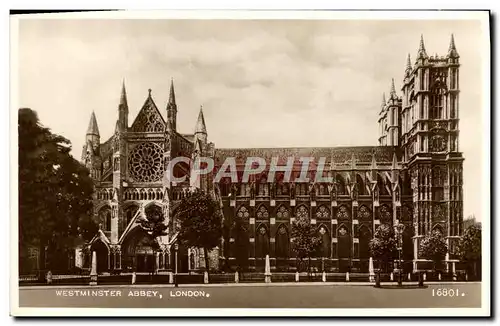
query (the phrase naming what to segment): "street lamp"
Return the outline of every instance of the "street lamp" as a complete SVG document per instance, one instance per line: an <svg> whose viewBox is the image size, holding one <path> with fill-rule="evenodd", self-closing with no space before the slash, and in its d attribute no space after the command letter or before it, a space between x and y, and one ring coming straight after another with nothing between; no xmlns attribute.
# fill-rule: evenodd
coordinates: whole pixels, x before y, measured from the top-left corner
<svg viewBox="0 0 500 326"><path fill-rule="evenodd" d="M396 219L395 227L395 231L397 239L398 260L398 285L402 287L402 268L401 255L403 242L402 235L403 232L405 227L404 224L400 224L398 219L397 221Z"/></svg>
<svg viewBox="0 0 500 326"><path fill-rule="evenodd" d="M175 242L174 246L175 260L175 272L174 276L175 282L175 287L178 287L178 274L177 276L178 270L178 264L177 255L179 247L177 242L176 244Z"/></svg>

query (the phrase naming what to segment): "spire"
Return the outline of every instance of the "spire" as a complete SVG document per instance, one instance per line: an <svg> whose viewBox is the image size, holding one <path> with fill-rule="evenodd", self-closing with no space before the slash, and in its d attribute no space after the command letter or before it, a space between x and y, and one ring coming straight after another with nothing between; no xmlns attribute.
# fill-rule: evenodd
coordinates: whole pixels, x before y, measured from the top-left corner
<svg viewBox="0 0 500 326"><path fill-rule="evenodd" d="M96 118L94 111L93 111L91 115L91 116L87 131L87 135L93 135L100 136Z"/></svg>
<svg viewBox="0 0 500 326"><path fill-rule="evenodd" d="M448 52L448 56L452 58L458 58L459 56L455 46L454 37L453 33L452 35L451 33L451 38L449 47Z"/></svg>
<svg viewBox="0 0 500 326"><path fill-rule="evenodd" d="M386 102L385 92L384 92L382 97L382 101L381 106L384 107L386 105L387 101Z"/></svg>
<svg viewBox="0 0 500 326"><path fill-rule="evenodd" d="M201 105L195 129L195 134L200 133L205 134L206 136L207 132L204 117L203 112L203 108Z"/></svg>
<svg viewBox="0 0 500 326"><path fill-rule="evenodd" d="M412 67L410 54L408 54L407 58L407 62L405 71L406 75L409 75L410 71L411 73Z"/></svg>
<svg viewBox="0 0 500 326"><path fill-rule="evenodd" d="M420 43L418 52L417 57L417 59L424 59L428 58L428 56L426 52L424 42L423 35L421 35Z"/></svg>
<svg viewBox="0 0 500 326"><path fill-rule="evenodd" d="M169 97L168 105L169 104L174 105L176 105L175 94L173 81L173 77L171 80L170 90Z"/></svg>
<svg viewBox="0 0 500 326"><path fill-rule="evenodd" d="M394 79L393 77L391 83L390 98L393 99L397 99L397 96L395 88Z"/></svg>
<svg viewBox="0 0 500 326"><path fill-rule="evenodd" d="M122 81L122 86L120 99L120 103L119 104L121 108L122 106L128 109L127 99L125 86L124 82L124 78Z"/></svg>

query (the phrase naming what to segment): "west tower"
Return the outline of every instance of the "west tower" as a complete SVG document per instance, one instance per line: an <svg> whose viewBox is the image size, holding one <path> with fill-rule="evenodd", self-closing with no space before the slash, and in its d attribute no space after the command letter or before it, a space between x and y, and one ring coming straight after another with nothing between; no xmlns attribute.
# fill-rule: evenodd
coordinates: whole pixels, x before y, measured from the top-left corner
<svg viewBox="0 0 500 326"><path fill-rule="evenodd" d="M445 56L428 56L422 36L415 62L412 67L409 56L405 71L402 89L403 94L402 105L402 133L401 144L404 154L403 159L410 175L413 199L414 247L414 265L422 260L418 256L418 245L422 237L434 231L441 232L447 239L449 252L453 253L458 239L462 233L463 205L462 182L462 155L459 151L459 108L458 104L459 90L459 57L452 34L448 52ZM446 259L454 258L453 254Z"/></svg>

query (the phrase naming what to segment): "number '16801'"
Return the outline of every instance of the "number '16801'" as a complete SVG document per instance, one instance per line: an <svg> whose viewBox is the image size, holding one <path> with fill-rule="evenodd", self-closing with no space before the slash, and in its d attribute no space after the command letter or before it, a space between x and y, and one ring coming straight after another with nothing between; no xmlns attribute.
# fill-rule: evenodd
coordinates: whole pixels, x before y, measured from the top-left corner
<svg viewBox="0 0 500 326"><path fill-rule="evenodd" d="M464 293L460 293L458 289L446 288L440 288L438 289L432 289L432 296L454 297L458 296L462 296L466 295Z"/></svg>

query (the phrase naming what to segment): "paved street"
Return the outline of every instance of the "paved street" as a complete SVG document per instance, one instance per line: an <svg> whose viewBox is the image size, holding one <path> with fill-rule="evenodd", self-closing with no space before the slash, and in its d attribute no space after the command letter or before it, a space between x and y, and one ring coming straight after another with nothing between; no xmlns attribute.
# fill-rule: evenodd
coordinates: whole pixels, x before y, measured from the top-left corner
<svg viewBox="0 0 500 326"><path fill-rule="evenodd" d="M424 288L375 288L371 285L329 284L291 284L253 285L232 285L182 286L175 288L169 285L132 286L62 287L20 287L19 301L20 307L81 307L124 308L424 308L481 307L481 283L453 284L429 284ZM454 297L433 295L433 288L436 295L438 289L454 289Z"/></svg>

